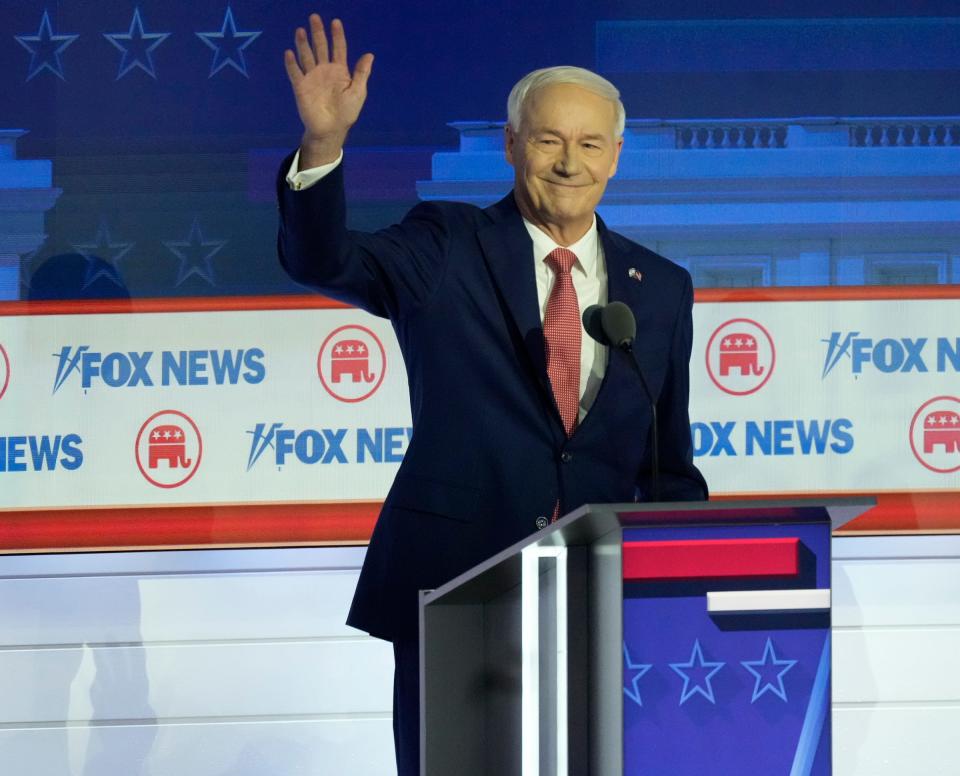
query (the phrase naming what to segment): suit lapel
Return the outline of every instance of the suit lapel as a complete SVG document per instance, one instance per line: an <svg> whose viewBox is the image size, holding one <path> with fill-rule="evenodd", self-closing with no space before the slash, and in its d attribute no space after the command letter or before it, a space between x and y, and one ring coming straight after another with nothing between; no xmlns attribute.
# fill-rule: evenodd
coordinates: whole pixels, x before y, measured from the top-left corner
<svg viewBox="0 0 960 776"><path fill-rule="evenodd" d="M655 362L655 356L645 345L652 340L645 324L645 313L657 303L653 296L653 287L631 276L631 270L637 269L635 258L630 252L620 249L603 222L598 218L599 235L602 242L607 273L607 302L619 301L628 305L635 314L637 322L637 334L634 351L645 377L650 375ZM621 401L624 394L619 388L626 387L628 394L642 391L632 368L627 362L628 355L611 350L605 379L595 403L595 409L605 398L618 397Z"/></svg>
<svg viewBox="0 0 960 776"><path fill-rule="evenodd" d="M517 328L530 364L542 389L546 391L549 403L553 404L552 393L547 375L544 344L532 258L533 252L532 243L511 194L488 210L495 222L479 230L478 236L486 262L508 313Z"/></svg>
<svg viewBox="0 0 960 776"><path fill-rule="evenodd" d="M558 429L562 426L547 374L542 325L538 305L536 283L532 263L532 243L511 194L487 210L494 222L479 230L478 237L486 262L507 312L518 329L529 364L542 390L545 403L554 411ZM652 286L639 282L628 274L631 267L631 254L619 248L603 222L598 218L598 228L607 270L607 301L623 301L637 314L638 332L635 353L646 376L657 359L644 345L651 339L644 336L644 312L656 304ZM622 388L628 385L631 392L640 390L630 366L626 364L624 354L611 353L604 381L591 412L587 414L584 424L604 400L623 396Z"/></svg>

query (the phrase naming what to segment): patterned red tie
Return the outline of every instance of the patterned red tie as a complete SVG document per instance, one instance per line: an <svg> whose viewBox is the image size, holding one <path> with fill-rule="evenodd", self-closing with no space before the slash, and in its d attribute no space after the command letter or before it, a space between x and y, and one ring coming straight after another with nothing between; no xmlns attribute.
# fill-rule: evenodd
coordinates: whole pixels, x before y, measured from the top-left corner
<svg viewBox="0 0 960 776"><path fill-rule="evenodd" d="M575 254L566 248L558 247L544 259L557 276L549 298L543 323L546 351L547 370L556 402L568 437L572 435L578 422L579 406L581 340L581 326L578 301L570 271L577 258Z"/></svg>

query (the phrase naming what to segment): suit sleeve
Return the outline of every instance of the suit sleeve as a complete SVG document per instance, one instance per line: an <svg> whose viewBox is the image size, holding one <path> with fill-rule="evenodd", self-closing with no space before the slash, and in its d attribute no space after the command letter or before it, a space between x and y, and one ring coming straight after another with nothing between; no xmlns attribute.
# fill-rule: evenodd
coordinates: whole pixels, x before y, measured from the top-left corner
<svg viewBox="0 0 960 776"><path fill-rule="evenodd" d="M277 182L279 212L278 253L281 265L294 280L333 298L380 316L399 320L427 304L439 288L446 266L449 234L442 208L430 203L422 203L411 210L401 223L374 233L350 231L346 226L343 163L311 187L295 192L284 180L293 155L282 162Z"/></svg>
<svg viewBox="0 0 960 776"><path fill-rule="evenodd" d="M659 424L660 462L660 500L665 501L699 501L708 499L708 487L702 475L693 462L692 438L689 416L689 365L692 349L693 327L692 317L693 289L689 274L684 271L684 283L673 334L666 377L657 400L657 412ZM638 487L644 500L652 500L651 466L652 456L648 450L638 478Z"/></svg>

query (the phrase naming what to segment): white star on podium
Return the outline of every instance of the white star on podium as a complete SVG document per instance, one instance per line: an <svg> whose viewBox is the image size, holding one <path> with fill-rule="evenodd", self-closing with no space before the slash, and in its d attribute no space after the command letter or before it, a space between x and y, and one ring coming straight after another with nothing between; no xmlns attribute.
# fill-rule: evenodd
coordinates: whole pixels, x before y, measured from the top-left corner
<svg viewBox="0 0 960 776"><path fill-rule="evenodd" d="M777 659L769 636L766 641L763 656L760 660L748 661L741 661L742 665L755 677L755 685L753 690L752 703L769 691L786 702L788 700L783 683L783 676L798 662L795 660ZM765 673L769 678L771 667L776 675L775 679L764 678Z"/></svg>
<svg viewBox="0 0 960 776"><path fill-rule="evenodd" d="M643 705L638 686L639 680L652 668L652 664L634 663L630 656L626 642L624 642L623 647L625 666L625 670L635 672L630 683L630 688L624 686L623 690L625 695L639 706Z"/></svg>
<svg viewBox="0 0 960 776"><path fill-rule="evenodd" d="M694 695L700 694L711 703L716 703L711 683L711 679L726 663L717 661L718 662L705 661L699 640L696 640L689 661L685 663L670 663L670 667L685 680L680 701L681 706ZM700 680L695 679L697 674L702 675Z"/></svg>

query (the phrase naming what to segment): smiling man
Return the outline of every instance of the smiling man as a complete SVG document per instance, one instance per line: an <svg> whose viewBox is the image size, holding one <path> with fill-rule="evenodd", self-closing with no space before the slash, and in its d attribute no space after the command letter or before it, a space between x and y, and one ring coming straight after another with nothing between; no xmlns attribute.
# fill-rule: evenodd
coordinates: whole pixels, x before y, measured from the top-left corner
<svg viewBox="0 0 960 776"><path fill-rule="evenodd" d="M309 31L298 29L285 63L304 128L300 149L285 161L278 180L280 261L296 281L391 320L404 356L409 386L414 434L374 530L348 620L351 625L393 642L395 655L394 724L399 776L419 775L417 590L435 588L584 503L633 501L650 497L652 412L629 362L583 334L579 315L591 304L621 301L631 308L639 324L635 351L657 406L660 425L660 493L663 500L701 500L708 490L693 462L687 404L692 328L690 275L671 262L607 229L594 212L617 165L623 141L624 110L615 86L594 73L575 67L546 68L525 76L509 94L506 155L515 172L513 192L486 210L462 203L420 203L398 224L373 234L346 230L342 146L364 103L374 57L366 53L349 72L343 26L334 20L329 44L321 19L313 14Z"/></svg>
<svg viewBox="0 0 960 776"><path fill-rule="evenodd" d="M596 209L610 179L615 174L622 144L624 122L618 92L605 79L578 68L562 67L535 71L519 82L508 100L509 121L506 127L506 158L515 170L515 201L524 219L545 233L558 245L566 247L581 238L593 226Z"/></svg>

